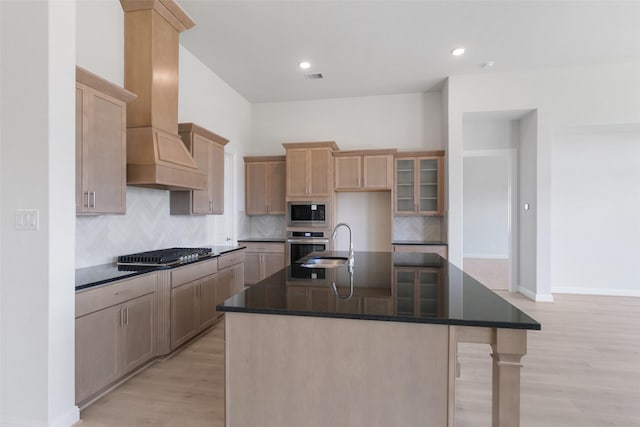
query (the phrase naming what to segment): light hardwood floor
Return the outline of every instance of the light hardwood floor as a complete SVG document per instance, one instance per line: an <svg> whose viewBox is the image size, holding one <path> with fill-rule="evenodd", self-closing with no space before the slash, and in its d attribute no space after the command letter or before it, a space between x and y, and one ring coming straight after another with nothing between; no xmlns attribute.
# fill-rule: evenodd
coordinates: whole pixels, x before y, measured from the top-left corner
<svg viewBox="0 0 640 427"><path fill-rule="evenodd" d="M535 303L520 295L498 292L505 298L528 313L542 324L542 331L528 332L528 354L523 358L521 408L521 427L600 427L605 426L640 427L640 298L555 295L555 303ZM224 415L224 322L220 322L214 329L170 359L157 363L81 412L82 427L129 426L193 426L222 427ZM490 426L491 365L488 346L460 345L461 376L456 383L456 427Z"/></svg>

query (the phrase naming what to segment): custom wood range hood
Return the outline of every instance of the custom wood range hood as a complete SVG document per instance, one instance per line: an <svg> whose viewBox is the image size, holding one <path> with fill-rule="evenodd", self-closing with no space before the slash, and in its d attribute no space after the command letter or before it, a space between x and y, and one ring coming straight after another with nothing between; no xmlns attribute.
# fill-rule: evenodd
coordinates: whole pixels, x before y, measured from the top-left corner
<svg viewBox="0 0 640 427"><path fill-rule="evenodd" d="M172 190L206 189L207 175L200 170L178 134L178 79L179 33L196 25L189 16L172 0L119 0L124 12L125 64L125 87L139 97L127 107L127 185Z"/></svg>

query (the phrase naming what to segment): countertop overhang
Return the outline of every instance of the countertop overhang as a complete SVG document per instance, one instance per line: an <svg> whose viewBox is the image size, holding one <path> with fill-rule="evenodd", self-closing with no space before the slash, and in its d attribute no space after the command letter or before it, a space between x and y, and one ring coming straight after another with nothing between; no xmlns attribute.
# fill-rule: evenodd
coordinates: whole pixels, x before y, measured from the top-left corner
<svg viewBox="0 0 640 427"><path fill-rule="evenodd" d="M437 254L421 253L356 252L352 277L346 265L328 269L306 269L299 263L294 263L229 299L222 305L217 306L217 311L250 313L389 321L519 329L541 330L540 323ZM340 304L340 310L334 305L310 305L305 309L293 301L293 291L302 296L306 290L327 290L335 294L336 301L344 300L350 289L352 279L353 285L352 299L363 298L389 299L392 309L383 314L371 314L362 309L360 303L348 305ZM435 305L437 310L424 314L417 307L424 303ZM323 256L347 256L347 252L323 252ZM422 277L430 276L429 281L421 283ZM423 297L419 294L423 288L427 297Z"/></svg>

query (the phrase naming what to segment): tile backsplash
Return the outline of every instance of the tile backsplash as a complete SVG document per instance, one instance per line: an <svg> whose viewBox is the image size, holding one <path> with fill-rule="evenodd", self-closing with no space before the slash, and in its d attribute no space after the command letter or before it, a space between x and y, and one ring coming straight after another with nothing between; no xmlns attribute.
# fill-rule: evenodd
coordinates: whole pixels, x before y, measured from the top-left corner
<svg viewBox="0 0 640 427"><path fill-rule="evenodd" d="M393 240L434 241L443 241L442 230L442 219L439 217L406 216L408 217L395 216L393 219Z"/></svg>
<svg viewBox="0 0 640 427"><path fill-rule="evenodd" d="M248 229L242 230L246 233L241 235L244 237L263 238L284 238L286 226L285 221L285 215L260 215L256 216L247 216L248 224Z"/></svg>
<svg viewBox="0 0 640 427"><path fill-rule="evenodd" d="M76 216L76 268L114 262L119 255L176 246L201 246L213 244L215 220L212 216L185 216L169 214L169 191L131 187L127 187L127 214L120 215Z"/></svg>

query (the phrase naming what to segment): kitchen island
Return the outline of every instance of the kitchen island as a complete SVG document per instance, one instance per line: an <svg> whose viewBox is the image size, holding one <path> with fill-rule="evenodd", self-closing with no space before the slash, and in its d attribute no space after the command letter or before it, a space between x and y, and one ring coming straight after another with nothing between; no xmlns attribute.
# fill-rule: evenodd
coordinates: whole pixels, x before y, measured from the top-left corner
<svg viewBox="0 0 640 427"><path fill-rule="evenodd" d="M466 342L491 345L493 361L492 408L493 426L519 426L521 357L526 354L526 332L542 328L539 323L436 254L369 252L356 252L353 271L346 266L324 269L314 268L299 275L301 265L289 266L230 299L216 309L225 312L226 344L226 426L298 426L453 426L457 343Z"/></svg>

